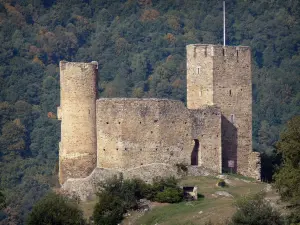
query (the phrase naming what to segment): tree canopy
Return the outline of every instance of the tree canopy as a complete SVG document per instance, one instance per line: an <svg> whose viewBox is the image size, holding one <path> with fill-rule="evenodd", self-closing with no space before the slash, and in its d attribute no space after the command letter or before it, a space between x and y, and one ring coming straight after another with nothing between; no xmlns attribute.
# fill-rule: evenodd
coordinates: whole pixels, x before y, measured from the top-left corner
<svg viewBox="0 0 300 225"><path fill-rule="evenodd" d="M70 200L65 197L59 195L51 192L34 205L32 210L28 216L26 224L29 225L48 225L52 224L59 225L84 225L85 223L82 213L76 206L75 202L70 202Z"/></svg>
<svg viewBox="0 0 300 225"><path fill-rule="evenodd" d="M300 116L296 116L287 123L286 127L280 136L280 140L278 141L276 146L278 153L282 155L282 164L275 175L275 185L278 189L281 196L284 200L288 201L297 206L300 207L300 191L299 187L300 177Z"/></svg>

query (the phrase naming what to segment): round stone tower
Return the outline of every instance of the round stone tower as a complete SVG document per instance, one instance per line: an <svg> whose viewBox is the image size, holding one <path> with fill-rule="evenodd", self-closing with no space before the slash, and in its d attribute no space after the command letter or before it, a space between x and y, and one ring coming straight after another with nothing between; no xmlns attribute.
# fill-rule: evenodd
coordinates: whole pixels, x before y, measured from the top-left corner
<svg viewBox="0 0 300 225"><path fill-rule="evenodd" d="M60 107L58 107L58 117L61 121L61 141L59 145L59 180L62 185L68 178L83 178L88 176L96 166L97 143L96 134L96 91L97 63L77 63L62 61L60 63Z"/></svg>

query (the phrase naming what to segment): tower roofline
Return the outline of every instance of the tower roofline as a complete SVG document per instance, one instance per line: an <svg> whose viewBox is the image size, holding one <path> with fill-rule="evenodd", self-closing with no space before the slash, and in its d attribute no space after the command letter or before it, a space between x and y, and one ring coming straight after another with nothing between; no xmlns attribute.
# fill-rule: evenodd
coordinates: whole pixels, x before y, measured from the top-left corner
<svg viewBox="0 0 300 225"><path fill-rule="evenodd" d="M244 46L240 45L234 46L230 46L228 45L224 46L220 44L215 45L211 44L190 44L186 46L186 48L193 47L205 47L220 48L243 48L250 49L250 46Z"/></svg>

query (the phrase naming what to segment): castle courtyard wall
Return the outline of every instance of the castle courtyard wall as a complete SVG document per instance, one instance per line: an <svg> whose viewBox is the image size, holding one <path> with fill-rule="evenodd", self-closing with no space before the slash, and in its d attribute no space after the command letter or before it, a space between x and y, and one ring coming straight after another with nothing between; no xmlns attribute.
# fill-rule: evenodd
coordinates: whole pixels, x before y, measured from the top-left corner
<svg viewBox="0 0 300 225"><path fill-rule="evenodd" d="M178 164L191 165L192 152L195 146L195 139L199 140L200 144L197 154L197 162L196 166L206 166L216 172L220 172L221 166L221 141L220 112L217 107L208 107L197 110L188 110L182 102L178 101L162 99L133 99L118 98L114 99L97 99L97 148L98 154L97 167L123 170L151 164L160 163L174 165Z"/></svg>
<svg viewBox="0 0 300 225"><path fill-rule="evenodd" d="M132 168L153 163L159 163L174 164L178 163L189 164L191 151L191 123L188 112L182 103L178 101L154 99L133 99L118 98L114 99L97 99L97 124L98 154L97 167L119 169L125 169Z"/></svg>

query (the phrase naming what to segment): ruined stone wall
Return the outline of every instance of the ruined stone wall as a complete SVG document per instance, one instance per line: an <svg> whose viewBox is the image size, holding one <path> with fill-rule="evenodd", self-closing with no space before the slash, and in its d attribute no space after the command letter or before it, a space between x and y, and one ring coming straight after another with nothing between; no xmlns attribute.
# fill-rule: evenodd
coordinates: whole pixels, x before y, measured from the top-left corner
<svg viewBox="0 0 300 225"><path fill-rule="evenodd" d="M135 167L153 163L170 163L174 164L179 163L189 164L189 155L191 151L191 131L189 114L187 110L181 102L177 101L154 99L130 99L121 98L117 99L97 99L97 118L98 158L97 167L120 169Z"/></svg>
<svg viewBox="0 0 300 225"><path fill-rule="evenodd" d="M220 111L214 107L207 107L203 109L195 110L189 110L184 106L182 102L170 100L158 99L99 99L97 102L97 148L98 154L97 167L104 168L118 169L121 171L125 169L138 167L151 164L160 163L174 165L178 164L191 165L193 150L194 152L196 161L195 166L206 166L216 172L220 172L220 165L221 155L220 151L221 145L220 133L221 133ZM199 149L195 151L195 139L200 142Z"/></svg>
<svg viewBox="0 0 300 225"><path fill-rule="evenodd" d="M219 108L215 106L207 106L197 110L190 110L193 116L192 129L192 136L194 141L199 140L199 166L205 167L210 169L218 173L222 173L222 159L221 136L221 113Z"/></svg>
<svg viewBox="0 0 300 225"><path fill-rule="evenodd" d="M90 63L73 63L62 61L60 64L60 106L58 109L58 117L62 120L61 125L61 141L59 145L59 178L61 184L69 178L80 178L88 176L96 166L96 109L95 105L96 97L96 83L97 65Z"/></svg>

